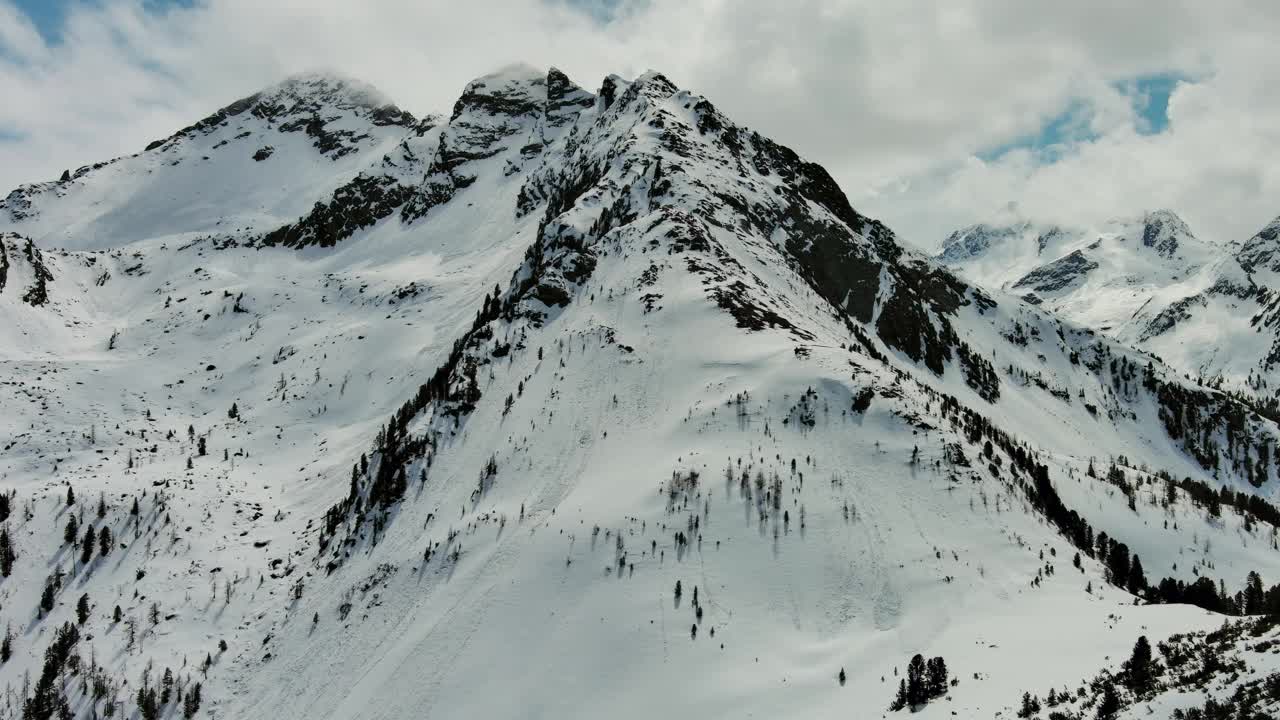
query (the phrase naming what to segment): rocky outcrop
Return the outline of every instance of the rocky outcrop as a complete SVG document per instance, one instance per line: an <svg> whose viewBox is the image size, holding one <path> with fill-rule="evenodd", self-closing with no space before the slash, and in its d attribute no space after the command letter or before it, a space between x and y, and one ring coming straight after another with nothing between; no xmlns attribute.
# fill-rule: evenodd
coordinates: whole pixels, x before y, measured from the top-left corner
<svg viewBox="0 0 1280 720"><path fill-rule="evenodd" d="M1044 293L1058 291L1080 282L1091 271L1097 269L1099 265L1085 256L1081 251L1077 250L1061 258L1032 271L1013 283L1012 289L1026 289Z"/></svg>

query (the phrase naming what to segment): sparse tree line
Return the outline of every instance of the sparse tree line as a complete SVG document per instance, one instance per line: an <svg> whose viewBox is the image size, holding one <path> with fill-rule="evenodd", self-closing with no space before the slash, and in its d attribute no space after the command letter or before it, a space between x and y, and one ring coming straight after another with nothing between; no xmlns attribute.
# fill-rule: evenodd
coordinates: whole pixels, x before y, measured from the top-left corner
<svg viewBox="0 0 1280 720"><path fill-rule="evenodd" d="M1138 637L1129 656L1116 672L1105 670L1073 690L1052 688L1042 697L1024 692L1016 716L1024 719L1039 718L1044 710L1049 720L1114 720L1124 710L1150 700L1162 692L1199 692L1224 682L1235 682L1250 669L1243 654L1234 651L1246 649L1245 643L1273 633L1278 619L1267 617L1243 622L1227 623L1213 632L1175 635L1157 645L1158 655L1145 636ZM1172 710L1174 720L1268 720L1275 716L1268 711L1280 701L1280 673L1271 673L1260 678L1239 683L1231 695L1206 698L1202 704ZM1266 650L1276 641L1272 638L1257 643L1257 648Z"/></svg>
<svg viewBox="0 0 1280 720"><path fill-rule="evenodd" d="M40 676L33 685L25 684L19 697L21 720L68 719L77 716L73 679L79 678L80 696L89 701L90 711L86 717L129 717L129 710L119 691L128 683L114 679L106 668L98 664L91 647L87 663L80 648L85 637L83 629L92 623L93 604L87 591L79 596L73 607L74 621L65 622L54 631L51 643L45 648ZM113 554L116 541L108 515L108 505L103 492L87 513L72 486L67 487L65 498L57 502L68 509L66 524L62 527L60 548L71 547L73 563L87 568L94 558ZM151 666L149 662L135 699L137 715L145 720L156 720L170 709L188 719L197 715L202 703L202 684L187 677L178 678L168 667L156 683L150 680ZM13 572L18 553L13 543L8 522L14 506L14 495L0 492L0 570L6 578ZM42 587L37 605L37 619L43 621L55 612L58 596L67 586L67 572L57 567ZM138 622L116 605L108 616L112 624L122 626L126 652L132 652L138 645ZM14 656L18 639L10 624L0 641L0 664L9 663ZM128 517L139 530L143 512L137 495L129 502ZM153 629L162 620L159 604L152 602L147 616ZM167 500L161 492L153 503L157 513L163 513ZM214 662L209 653L200 669L205 674ZM25 521L34 519L33 506L27 505ZM146 573L139 567L135 578L140 581ZM219 650L227 649L223 640Z"/></svg>
<svg viewBox="0 0 1280 720"><path fill-rule="evenodd" d="M1232 594L1221 580L1216 586L1212 580L1202 577L1190 584L1169 576L1152 585L1148 582L1139 557L1131 554L1127 545L1102 533L1095 535L1091 526L1080 514L1066 506L1050 479L1048 467L1036 461L1034 454L983 416L959 404L954 397L943 395L941 403L941 415L963 430L971 444L983 443L983 455L992 460L996 446L1010 458L1016 482L1034 508L1041 512L1076 548L1105 565L1107 581L1152 603L1187 603L1215 612L1236 615L1280 612L1280 584L1264 590L1257 572L1250 573L1245 588ZM1246 516L1270 521L1278 516L1276 509L1265 500L1226 490L1218 491L1189 478L1177 484L1165 474L1164 480L1170 493L1176 487L1185 489L1195 502L1204 497L1212 515L1225 501ZM1116 468L1108 472L1113 483L1124 482L1123 473Z"/></svg>

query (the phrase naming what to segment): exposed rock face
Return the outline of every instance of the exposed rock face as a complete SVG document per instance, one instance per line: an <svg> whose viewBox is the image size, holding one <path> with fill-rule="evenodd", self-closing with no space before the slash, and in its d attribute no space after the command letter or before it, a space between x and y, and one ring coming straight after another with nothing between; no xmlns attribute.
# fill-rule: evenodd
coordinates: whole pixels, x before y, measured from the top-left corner
<svg viewBox="0 0 1280 720"><path fill-rule="evenodd" d="M1172 258L1178 254L1180 238L1193 236L1184 221L1171 211L1165 210L1159 210L1147 214L1144 218L1142 233L1142 242L1145 247L1153 248L1161 257Z"/></svg>
<svg viewBox="0 0 1280 720"><path fill-rule="evenodd" d="M1012 241L1029 227L1024 223L1011 225L997 226L986 224L977 224L955 231L945 239L942 250L938 256L939 261L950 264L956 263L984 254L994 246ZM1040 243L1041 252L1045 245L1043 239Z"/></svg>
<svg viewBox="0 0 1280 720"><path fill-rule="evenodd" d="M145 151L160 149L196 134L208 134L244 113L248 113L284 133L302 132L313 138L315 148L321 153L335 159L355 151L361 142L368 139L369 135L336 122L350 116L376 126L411 126L415 121L412 115L385 101L376 90L361 83L325 74L306 74L292 77L273 88L233 102L215 113L167 138L149 143Z"/></svg>
<svg viewBox="0 0 1280 720"><path fill-rule="evenodd" d="M16 275L19 282L26 277L26 286L24 290L19 286L21 301L33 307L45 306L49 301L49 287L55 277L47 265L44 252L34 244L31 239L12 233L0 233L0 293L4 293L12 275Z"/></svg>
<svg viewBox="0 0 1280 720"><path fill-rule="evenodd" d="M1082 252L1077 250L1066 256L1024 275L1011 286L1016 289L1029 289L1042 292L1054 292L1078 283L1091 271L1097 269L1098 264L1086 258Z"/></svg>
<svg viewBox="0 0 1280 720"><path fill-rule="evenodd" d="M1245 242L1235 254L1242 267L1249 271L1269 270L1273 272L1280 272L1280 217L1278 217Z"/></svg>

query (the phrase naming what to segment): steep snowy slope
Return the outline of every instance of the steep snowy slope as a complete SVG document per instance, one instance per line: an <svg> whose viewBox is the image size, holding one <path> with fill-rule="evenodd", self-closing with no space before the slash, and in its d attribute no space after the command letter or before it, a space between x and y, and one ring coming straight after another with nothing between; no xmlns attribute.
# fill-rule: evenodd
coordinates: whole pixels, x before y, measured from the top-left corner
<svg viewBox="0 0 1280 720"><path fill-rule="evenodd" d="M21 186L0 201L0 226L33 238L40 244L75 249L114 248L140 239L184 232L226 237L256 229L271 229L304 212L362 169L370 160L389 152L417 121L382 98L376 90L357 82L326 75L303 75L237 101L174 135L151 143L140 153L67 171L59 180Z"/></svg>
<svg viewBox="0 0 1280 720"><path fill-rule="evenodd" d="M247 718L784 716L841 717L886 714L913 654L944 657L952 678L920 712L926 717L989 717L1012 710L1023 691L1090 678L1144 633L1154 638L1218 627L1223 616L1178 601L1211 604L1188 585L1207 577L1215 610L1259 610L1233 598L1250 571L1280 580L1275 506L1280 430L1266 412L1184 379L1159 362L1003 293L984 293L899 245L889 228L856 212L825 170L733 121L659 74L606 78L594 96L558 73L513 66L469 84L448 118L405 124L310 186L305 204L289 185L271 212L227 206L231 229L215 212L132 226L129 237L72 243L95 250L58 251L52 208L13 223L26 237L4 236L9 280L0 290L6 337L20 348L1 357L5 546L17 553L0 586L0 610L14 637L0 673L8 715L66 705L77 718L107 712ZM102 215L141 215L147 206L123 195L101 205ZM380 138L372 113L350 131ZM229 181L210 165L205 180L216 193Z"/></svg>

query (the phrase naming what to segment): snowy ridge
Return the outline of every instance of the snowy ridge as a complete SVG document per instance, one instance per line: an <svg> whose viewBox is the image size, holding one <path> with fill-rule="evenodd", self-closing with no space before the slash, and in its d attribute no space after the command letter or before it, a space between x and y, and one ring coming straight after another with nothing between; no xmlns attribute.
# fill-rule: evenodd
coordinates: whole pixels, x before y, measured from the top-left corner
<svg viewBox="0 0 1280 720"><path fill-rule="evenodd" d="M391 150L415 118L390 104L380 104L380 95L365 85L325 75L309 75L289 79L277 86L238 101L163 140L156 140L140 153L66 172L59 181L20 186L0 202L0 224L30 237L42 245L78 249L115 248L141 239L184 232L231 237L255 228L271 229L296 216L354 175L367 161Z"/></svg>
<svg viewBox="0 0 1280 720"><path fill-rule="evenodd" d="M1196 239L1184 222L1168 211L1144 214L1142 222L1111 224L1121 231L1110 233L1041 228L1026 220L1007 226L975 226L950 235L937 259L980 284L1010 290L1071 320L1152 352L1186 373L1212 385L1255 395L1268 405L1277 402L1274 374L1280 363L1280 342L1275 333L1274 291L1275 221L1245 242L1205 243ZM1066 244L1045 241L1044 237L1071 238Z"/></svg>
<svg viewBox="0 0 1280 720"><path fill-rule="evenodd" d="M0 590L15 640L0 681L31 698L22 675L42 676L46 648L68 647L103 689L46 690L79 717L116 710L177 717L201 682L200 717L453 717L740 716L751 713L833 718L887 711L912 654L944 658L954 681L919 711L925 717L993 717L1014 708L1022 692L1091 677L1145 633L1154 639L1220 626L1223 616L1184 604L1143 605L1204 577L1238 589L1251 570L1280 581L1274 508L1280 432L1267 408L1187 380L1152 357L1002 292L983 292L898 244L890 228L855 211L826 170L733 121L660 73L606 78L594 96L559 73L516 66L469 83L449 117L379 126L365 103L339 109L356 150L335 159L306 146L267 157L312 169L269 214L243 207L172 219L161 225L136 224L109 249L57 252L56 212L76 226L75 195L41 197L41 213L12 223L36 239L4 238L11 269L0 306L20 353L3 358L5 527L17 557ZM1161 217L1157 230L1115 239L1164 259L1187 257L1194 245L1176 223ZM44 306L20 299L33 282L25 247L53 274ZM236 129L244 110L172 145L175 154ZM183 158L154 172L224 179L224 167ZM105 548L64 541L70 517L112 536ZM145 216L142 196L122 194L101 212ZM1028 662L1048 645L1056 650L1053 666Z"/></svg>

